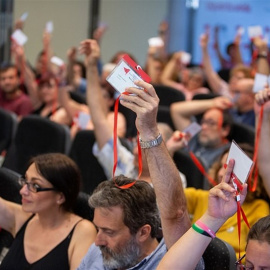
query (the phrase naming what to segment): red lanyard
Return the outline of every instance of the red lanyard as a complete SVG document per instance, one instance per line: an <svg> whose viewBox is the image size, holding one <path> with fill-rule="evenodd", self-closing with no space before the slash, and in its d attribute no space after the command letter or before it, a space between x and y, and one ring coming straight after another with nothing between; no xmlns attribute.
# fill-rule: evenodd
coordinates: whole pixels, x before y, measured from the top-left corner
<svg viewBox="0 0 270 270"><path fill-rule="evenodd" d="M236 194L237 210L237 221L238 231L239 249L239 259L240 257L240 249L241 231L241 215L248 228L250 229L250 225L249 224L246 216L241 206L240 201L240 196L239 191L243 191L243 187L241 183L234 173L232 173L231 176L232 181L234 186L236 190ZM224 164L224 168L227 168L227 164Z"/></svg>
<svg viewBox="0 0 270 270"><path fill-rule="evenodd" d="M201 173L206 177L209 183L213 186L217 185L216 181L211 177L210 176L205 170L203 166L196 156L192 151L189 151L190 156L192 160Z"/></svg>
<svg viewBox="0 0 270 270"><path fill-rule="evenodd" d="M116 99L115 103L114 112L114 121L113 140L113 145L114 157L113 176L113 180L114 178L116 169L118 161L117 148L117 137L118 139L117 132L117 126L118 114L119 100L121 96L121 95ZM142 172L142 156L141 149L139 141L139 132L137 132L137 138L138 156L138 163L139 167L138 178L139 178ZM129 188L135 184L136 182L136 180L132 182L132 183L121 186L117 185L115 181L115 184L118 188L125 189ZM123 94L128 94L127 92L123 92Z"/></svg>
<svg viewBox="0 0 270 270"><path fill-rule="evenodd" d="M254 165L251 171L248 181L248 187L251 192L253 192L255 191L257 187L258 177L259 176L257 160L259 144L260 140L261 128L262 124L263 114L264 105L262 105L260 109L260 111L257 128L256 133L255 143L253 159ZM253 171L254 172L253 183L252 181Z"/></svg>

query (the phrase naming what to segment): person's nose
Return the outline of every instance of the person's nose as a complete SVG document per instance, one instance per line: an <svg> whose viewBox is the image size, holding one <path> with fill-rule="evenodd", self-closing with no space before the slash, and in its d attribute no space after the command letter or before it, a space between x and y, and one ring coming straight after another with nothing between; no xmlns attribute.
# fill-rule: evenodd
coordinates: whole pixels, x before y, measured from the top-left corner
<svg viewBox="0 0 270 270"><path fill-rule="evenodd" d="M20 194L22 195L26 195L25 196L29 194L30 191L29 190L26 184L22 186L20 190Z"/></svg>
<svg viewBox="0 0 270 270"><path fill-rule="evenodd" d="M98 232L95 239L95 245L98 246L106 246L107 244L106 238L102 232L100 231L98 231Z"/></svg>

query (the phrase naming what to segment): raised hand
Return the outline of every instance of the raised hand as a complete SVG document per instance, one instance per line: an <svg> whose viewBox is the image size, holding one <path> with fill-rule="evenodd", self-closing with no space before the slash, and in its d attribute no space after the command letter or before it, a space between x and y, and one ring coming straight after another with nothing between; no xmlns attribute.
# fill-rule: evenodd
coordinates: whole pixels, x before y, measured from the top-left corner
<svg viewBox="0 0 270 270"><path fill-rule="evenodd" d="M203 33L200 37L200 45L202 49L207 49L209 40L209 35L207 33Z"/></svg>
<svg viewBox="0 0 270 270"><path fill-rule="evenodd" d="M260 91L255 95L255 99L258 105L262 105L266 103L266 102L270 100L270 88L266 87L268 88L264 88L266 89Z"/></svg>
<svg viewBox="0 0 270 270"><path fill-rule="evenodd" d="M231 175L233 171L234 165L235 164L234 160L230 160L222 180L220 184L217 185L209 191L209 195L208 206L207 214L212 217L216 219L221 220L224 222L230 217L237 212L236 192L235 188L232 186ZM240 203L243 203L247 193L247 184L243 184L243 189L240 193Z"/></svg>
<svg viewBox="0 0 270 270"><path fill-rule="evenodd" d="M100 56L100 48L96 40L90 39L86 39L88 40L85 40L80 43L79 52L80 54L84 54L85 56L85 65L86 67L90 65L96 65Z"/></svg>
<svg viewBox="0 0 270 270"><path fill-rule="evenodd" d="M77 48L75 47L71 47L67 52L67 56L69 61L72 62L76 60Z"/></svg>
<svg viewBox="0 0 270 270"><path fill-rule="evenodd" d="M153 86L143 81L138 81L134 83L138 86L143 88L144 90L133 87L127 88L126 91L130 93L136 95L123 95L120 101L122 105L134 111L137 115L136 122L136 126L138 130L141 134L141 138L145 141L150 140L156 138L159 133L157 127L156 121L159 101L158 97Z"/></svg>
<svg viewBox="0 0 270 270"><path fill-rule="evenodd" d="M214 105L214 107L224 110L231 108L233 105L230 99L226 97L220 96L222 97L217 97L213 99Z"/></svg>

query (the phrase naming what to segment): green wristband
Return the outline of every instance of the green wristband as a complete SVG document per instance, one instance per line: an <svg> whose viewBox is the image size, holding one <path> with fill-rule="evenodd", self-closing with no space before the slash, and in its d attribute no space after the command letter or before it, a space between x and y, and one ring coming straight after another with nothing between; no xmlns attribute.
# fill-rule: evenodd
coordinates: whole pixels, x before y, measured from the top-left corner
<svg viewBox="0 0 270 270"><path fill-rule="evenodd" d="M194 223L193 222L192 228L197 232L208 237L212 238L208 233L199 227Z"/></svg>

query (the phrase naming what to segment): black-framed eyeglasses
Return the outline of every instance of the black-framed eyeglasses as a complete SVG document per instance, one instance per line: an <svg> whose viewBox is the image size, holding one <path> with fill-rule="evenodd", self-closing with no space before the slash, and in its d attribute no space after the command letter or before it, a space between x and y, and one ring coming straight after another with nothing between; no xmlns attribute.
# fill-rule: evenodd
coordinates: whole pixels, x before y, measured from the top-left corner
<svg viewBox="0 0 270 270"><path fill-rule="evenodd" d="M28 190L34 193L46 191L56 191L56 188L53 187L49 188L43 188L41 187L36 183L27 182L27 180L25 178L21 177L18 180L18 182L22 187L26 185L27 185Z"/></svg>
<svg viewBox="0 0 270 270"><path fill-rule="evenodd" d="M245 254L235 262L236 268L238 270L253 270L253 267L247 267L241 263L241 261L244 257L245 259L246 254Z"/></svg>

